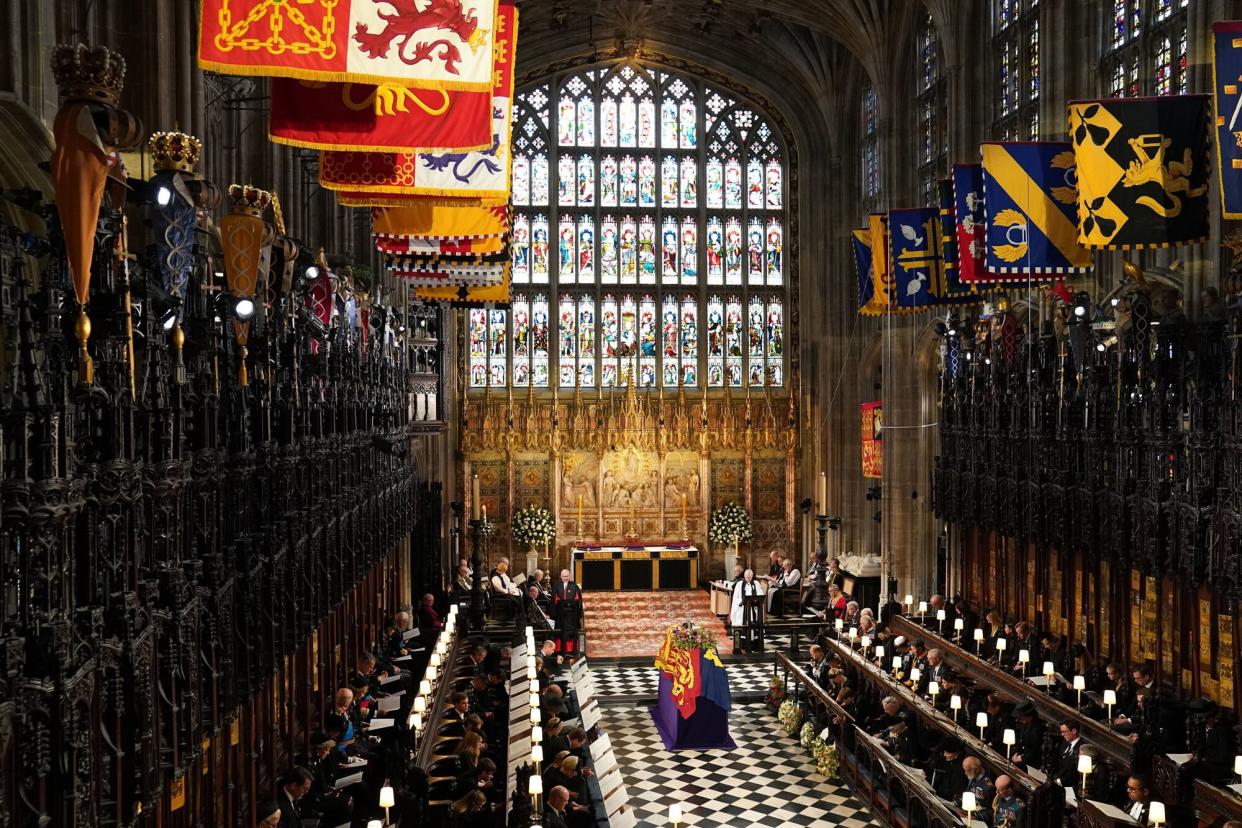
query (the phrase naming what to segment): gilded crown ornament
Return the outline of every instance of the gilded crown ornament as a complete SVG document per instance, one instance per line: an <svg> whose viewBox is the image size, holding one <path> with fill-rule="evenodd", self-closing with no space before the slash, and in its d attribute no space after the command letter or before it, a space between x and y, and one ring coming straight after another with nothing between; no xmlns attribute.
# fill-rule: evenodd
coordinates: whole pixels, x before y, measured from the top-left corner
<svg viewBox="0 0 1242 828"><path fill-rule="evenodd" d="M194 136L178 131L153 133L148 140L148 146L156 172L193 172L201 157L202 142Z"/></svg>
<svg viewBox="0 0 1242 828"><path fill-rule="evenodd" d="M272 193L250 185L242 185L232 184L228 190L228 198L231 210L236 213L247 214L255 216L261 216L271 204L273 198Z"/></svg>
<svg viewBox="0 0 1242 828"><path fill-rule="evenodd" d="M56 45L52 57L52 67L55 80L63 100L83 100L119 106L126 73L126 63L121 54L103 46L89 47L81 43Z"/></svg>

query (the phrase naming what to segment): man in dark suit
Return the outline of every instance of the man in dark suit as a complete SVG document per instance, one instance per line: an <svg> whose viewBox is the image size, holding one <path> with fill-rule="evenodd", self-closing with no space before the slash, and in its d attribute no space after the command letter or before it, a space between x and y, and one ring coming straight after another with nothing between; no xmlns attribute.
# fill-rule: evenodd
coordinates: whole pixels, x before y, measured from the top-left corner
<svg viewBox="0 0 1242 828"><path fill-rule="evenodd" d="M810 663L808 670L810 677L821 687L825 687L827 679L827 662L823 648L816 644L809 647Z"/></svg>
<svg viewBox="0 0 1242 828"><path fill-rule="evenodd" d="M1048 775L1064 787L1073 787L1078 781L1078 750L1081 740L1078 723L1073 720L1064 720L1058 728L1063 741L1057 753L1050 757L1048 762L1049 768Z"/></svg>
<svg viewBox="0 0 1242 828"><path fill-rule="evenodd" d="M278 824L279 828L301 828L301 817L297 803L309 792L313 784L313 776L306 768L299 766L294 766L281 781L280 791L277 796L281 817Z"/></svg>
<svg viewBox="0 0 1242 828"><path fill-rule="evenodd" d="M570 798L568 790L563 786L557 785L546 794L543 819L543 828L568 828L565 810Z"/></svg>

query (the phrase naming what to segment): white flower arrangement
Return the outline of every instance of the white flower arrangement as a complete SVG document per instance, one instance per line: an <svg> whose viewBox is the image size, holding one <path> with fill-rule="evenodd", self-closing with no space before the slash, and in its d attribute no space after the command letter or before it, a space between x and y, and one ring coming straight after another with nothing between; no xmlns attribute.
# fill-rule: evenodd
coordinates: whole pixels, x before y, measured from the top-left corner
<svg viewBox="0 0 1242 828"><path fill-rule="evenodd" d="M799 741L802 746L806 748L811 748L816 738L813 722L808 721L803 723L800 733Z"/></svg>
<svg viewBox="0 0 1242 828"><path fill-rule="evenodd" d="M744 509L736 502L730 502L712 512L709 521L708 538L711 543L725 545L737 542L749 542L753 537L753 529L751 519Z"/></svg>
<svg viewBox="0 0 1242 828"><path fill-rule="evenodd" d="M532 504L518 511L513 518L511 531L513 539L516 543L541 545L553 541L556 535L555 521L551 512L546 508Z"/></svg>
<svg viewBox="0 0 1242 828"><path fill-rule="evenodd" d="M802 710L793 698L787 698L781 705L778 711L778 719L785 735L792 736L799 732L802 721Z"/></svg>

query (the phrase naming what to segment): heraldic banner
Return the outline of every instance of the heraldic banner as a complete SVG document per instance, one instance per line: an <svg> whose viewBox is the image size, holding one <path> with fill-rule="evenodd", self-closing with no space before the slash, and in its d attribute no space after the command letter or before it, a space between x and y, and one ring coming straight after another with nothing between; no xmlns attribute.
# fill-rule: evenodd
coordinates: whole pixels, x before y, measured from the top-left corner
<svg viewBox="0 0 1242 828"><path fill-rule="evenodd" d="M855 233L854 239L856 262L859 268L860 292L859 313L865 316L880 316L888 312L892 306L892 289L888 264L887 214L869 214L865 237L867 248L866 257L870 271L869 275L865 275L860 271L864 264L858 259L859 252L858 245L864 237ZM870 285L866 289L862 285L863 279L869 279Z"/></svg>
<svg viewBox="0 0 1242 828"><path fill-rule="evenodd" d="M1087 272L1092 266L1092 253L1078 244L1076 171L1072 145L1062 142L989 142L982 145L984 207L986 216L985 267L990 274L1022 279L1043 274L1066 274Z"/></svg>
<svg viewBox="0 0 1242 828"><path fill-rule="evenodd" d="M892 274L893 293L896 311L906 313L935 306L961 304L978 301L978 295L968 287L963 287L956 279L956 273L946 272L941 243L942 226L939 207L924 207L919 208L891 210L888 215L890 254L889 266Z"/></svg>
<svg viewBox="0 0 1242 828"><path fill-rule="evenodd" d="M1128 249L1171 246L1204 240L1209 234L1209 96L1203 95L1124 98L1070 102L1069 123L1078 172L1078 234L1081 245L1093 248Z"/></svg>
<svg viewBox="0 0 1242 828"><path fill-rule="evenodd" d="M1212 25L1213 84L1215 99L1215 115L1217 160L1222 199L1222 217L1226 219L1242 219L1242 21L1218 21Z"/></svg>
<svg viewBox="0 0 1242 828"><path fill-rule="evenodd" d="M870 227L851 230L851 237L858 282L858 310L860 314L868 316L882 315L884 309L882 304L884 293L876 291L873 279L872 248Z"/></svg>
<svg viewBox="0 0 1242 828"><path fill-rule="evenodd" d="M883 424L883 409L881 401L860 404L861 420L862 477L877 479L882 478L883 458L882 428Z"/></svg>
<svg viewBox="0 0 1242 828"><path fill-rule="evenodd" d="M431 197L473 197L490 200L490 204L503 204L509 201L510 165L510 132L514 75L513 57L517 39L517 12L512 2L502 2L497 22L494 81L489 107L481 117L488 128L488 143L482 147L466 147L452 151L392 152L325 151L321 156L320 183L327 189L349 191L351 206L371 206L358 201L361 193L395 194L398 200L382 199L370 201L375 205L411 204L413 199Z"/></svg>
<svg viewBox="0 0 1242 828"><path fill-rule="evenodd" d="M492 53L498 0L332 0L201 0L199 67L228 74L256 75L336 82L395 83L415 88L489 91L492 87Z"/></svg>
<svg viewBox="0 0 1242 828"><path fill-rule="evenodd" d="M957 260L960 280L967 283L992 281L993 277L987 272L985 262L986 236L986 217L983 195L983 177L981 164L953 165L952 173L954 208L954 220L957 243Z"/></svg>

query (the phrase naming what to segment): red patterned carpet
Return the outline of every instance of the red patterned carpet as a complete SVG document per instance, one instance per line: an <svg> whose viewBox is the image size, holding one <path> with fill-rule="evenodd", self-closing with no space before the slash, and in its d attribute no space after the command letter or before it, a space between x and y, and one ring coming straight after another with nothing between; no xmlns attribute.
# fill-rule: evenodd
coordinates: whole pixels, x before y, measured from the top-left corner
<svg viewBox="0 0 1242 828"><path fill-rule="evenodd" d="M647 656L654 658L664 639L665 630L670 626L689 619L715 631L722 655L732 655L732 644L721 621L711 612L708 592L700 590L687 591L633 592L593 592L584 597L584 609L588 656L593 658Z"/></svg>

